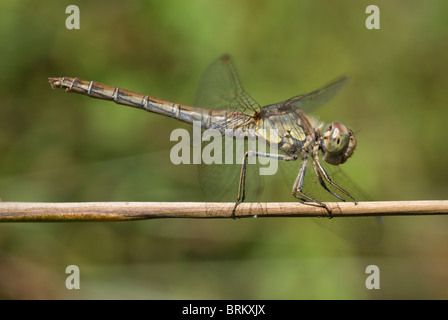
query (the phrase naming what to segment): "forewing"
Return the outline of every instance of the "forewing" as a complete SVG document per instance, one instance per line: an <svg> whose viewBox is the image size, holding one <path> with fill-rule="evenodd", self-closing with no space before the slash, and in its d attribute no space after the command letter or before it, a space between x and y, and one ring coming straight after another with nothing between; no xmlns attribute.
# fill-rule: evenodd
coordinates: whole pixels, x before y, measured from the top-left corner
<svg viewBox="0 0 448 320"><path fill-rule="evenodd" d="M345 84L347 80L347 76L341 76L323 87L309 93L296 96L284 101L274 104L279 107L283 105L287 105L299 108L308 113L313 111L320 107L332 99L342 88Z"/></svg>

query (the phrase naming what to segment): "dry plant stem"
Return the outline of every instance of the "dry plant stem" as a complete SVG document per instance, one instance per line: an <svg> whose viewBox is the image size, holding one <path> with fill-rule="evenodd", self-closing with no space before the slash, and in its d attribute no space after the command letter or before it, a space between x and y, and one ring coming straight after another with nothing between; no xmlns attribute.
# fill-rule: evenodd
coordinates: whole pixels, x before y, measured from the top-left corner
<svg viewBox="0 0 448 320"><path fill-rule="evenodd" d="M158 218L230 218L235 203L166 202L101 202L67 203L15 202L0 202L0 222L59 222L92 221L104 222L109 221L119 221L140 220ZM448 200L438 200L436 201L400 201L378 202L361 202L357 204L341 202L327 204L332 211L335 218L342 217L385 216L432 215L443 214L448 214ZM236 210L236 218L255 217L327 217L328 213L325 209L318 207L305 205L295 202L284 202L280 203L241 203Z"/></svg>

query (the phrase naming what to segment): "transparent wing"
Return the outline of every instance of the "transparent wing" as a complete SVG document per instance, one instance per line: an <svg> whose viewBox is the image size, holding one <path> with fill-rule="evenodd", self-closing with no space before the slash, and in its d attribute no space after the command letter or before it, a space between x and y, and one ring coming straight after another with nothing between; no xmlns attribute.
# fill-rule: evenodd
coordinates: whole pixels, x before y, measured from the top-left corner
<svg viewBox="0 0 448 320"><path fill-rule="evenodd" d="M200 184L207 198L213 201L235 202L237 198L243 156L245 151L251 149L250 143L246 140L233 141L232 146L228 145L226 148L226 139L222 139L222 157L220 163L206 164L202 163L198 165L198 173ZM259 197L263 190L263 186L261 177L259 173L259 165L257 159L252 158L246 168L246 173L245 202L256 201ZM224 152L229 152L229 147L233 149L232 160L232 164L225 164L226 156ZM244 145L243 149L240 147L236 148L236 142ZM255 164L250 162L256 161ZM202 149L207 148L206 145Z"/></svg>
<svg viewBox="0 0 448 320"><path fill-rule="evenodd" d="M314 219L317 223L333 232L342 238L360 246L367 247L372 247L378 244L382 236L383 225L381 217L371 217L349 218L334 217L333 219L323 218L318 218ZM369 197L350 177L341 170L340 166L335 166L320 162L333 181L346 190L358 201L370 201ZM307 194L323 202L339 202L339 200L321 187L313 170L312 164L309 164L307 168L303 190ZM297 160L293 162L283 162L279 163L279 168L284 179L287 183L289 189L291 189L298 172L300 165ZM327 184L331 190L341 196L348 202L352 202L352 200L334 188Z"/></svg>
<svg viewBox="0 0 448 320"><path fill-rule="evenodd" d="M199 107L211 109L222 109L233 110L247 113L250 112L256 112L260 109L260 105L243 89L236 68L230 55L224 55L212 63L204 72L201 78L196 99L194 105Z"/></svg>
<svg viewBox="0 0 448 320"><path fill-rule="evenodd" d="M274 105L279 107L283 105L288 105L296 107L301 109L306 112L310 112L315 110L326 103L334 97L342 88L345 84L347 80L347 76L342 76L326 85L321 88L309 93L296 96L284 101L274 104Z"/></svg>
<svg viewBox="0 0 448 320"><path fill-rule="evenodd" d="M200 107L210 109L223 109L242 112L250 114L257 112L260 108L259 104L243 89L236 69L232 59L229 55L224 55L207 67L202 75L194 105ZM241 165L244 154L241 150L247 151L251 148L247 141L237 141L233 139L230 146L225 144L229 144L229 140L222 137L220 142L212 140L208 143L203 143L202 150L206 149L208 144L221 145L215 151L220 151L222 156L220 163L206 164L203 163L198 166L198 173L200 184L208 199L215 201L236 201L238 193L238 188L241 169ZM258 163L247 165L246 194L246 201L255 201L261 193L262 189L261 179L258 173ZM226 164L225 155L229 150L233 151L232 157L233 159L232 164ZM236 148L235 143L244 143L244 148L238 148L239 154L236 153Z"/></svg>

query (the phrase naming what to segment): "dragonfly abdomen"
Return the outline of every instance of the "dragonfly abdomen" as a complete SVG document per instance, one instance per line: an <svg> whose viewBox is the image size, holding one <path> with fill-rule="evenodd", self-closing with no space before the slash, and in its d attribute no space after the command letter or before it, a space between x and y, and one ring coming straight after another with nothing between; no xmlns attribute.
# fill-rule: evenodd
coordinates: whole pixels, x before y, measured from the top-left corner
<svg viewBox="0 0 448 320"><path fill-rule="evenodd" d="M68 92L72 92L89 96L94 98L112 101L118 104L129 106L155 113L176 119L191 124L200 124L202 129L213 129L218 130L221 134L233 137L237 139L253 138L264 139L268 141L272 138L265 134L259 134L257 129L260 119L256 120L251 116L239 111L219 110L201 108L179 104L120 88L111 86L97 82L84 80L79 78L65 77L58 78L49 78L49 82L53 88L63 88ZM279 132L277 136L284 137L284 132Z"/></svg>
<svg viewBox="0 0 448 320"><path fill-rule="evenodd" d="M84 80L79 78L65 77L49 78L49 82L53 88L63 88L68 92L72 92L89 96L94 98L112 101L119 104L137 108L169 117L192 124L196 122L200 123L202 128L224 128L231 127L232 121L228 119L222 119L223 111L210 110L179 104L156 98L124 89L107 85L97 82Z"/></svg>

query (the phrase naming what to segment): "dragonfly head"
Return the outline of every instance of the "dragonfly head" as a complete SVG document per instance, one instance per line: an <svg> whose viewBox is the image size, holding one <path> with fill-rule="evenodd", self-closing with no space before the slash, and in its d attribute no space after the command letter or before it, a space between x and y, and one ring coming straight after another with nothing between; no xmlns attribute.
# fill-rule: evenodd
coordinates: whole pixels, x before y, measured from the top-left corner
<svg viewBox="0 0 448 320"><path fill-rule="evenodd" d="M324 138L323 143L323 159L327 162L334 165L338 165L344 163L351 156L354 151L356 147L357 141L354 135L353 136L353 131L349 129L344 125L338 122L332 122L325 132L323 138Z"/></svg>

